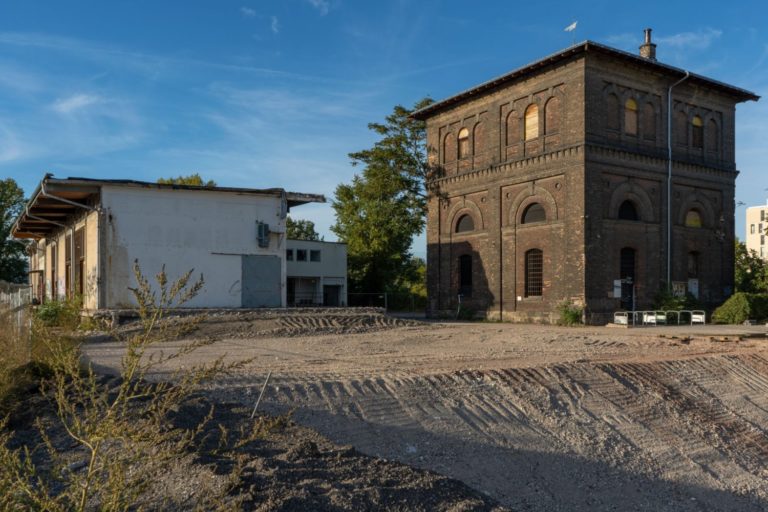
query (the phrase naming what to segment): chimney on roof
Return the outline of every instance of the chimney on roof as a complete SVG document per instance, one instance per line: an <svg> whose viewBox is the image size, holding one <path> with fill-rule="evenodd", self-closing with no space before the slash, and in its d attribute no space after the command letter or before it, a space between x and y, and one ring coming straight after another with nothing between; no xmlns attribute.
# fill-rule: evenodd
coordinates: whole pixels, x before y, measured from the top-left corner
<svg viewBox="0 0 768 512"><path fill-rule="evenodd" d="M645 35L644 43L639 47L640 52L640 56L647 59L655 61L656 59L656 44L651 42L651 35L652 29L647 27L644 31Z"/></svg>

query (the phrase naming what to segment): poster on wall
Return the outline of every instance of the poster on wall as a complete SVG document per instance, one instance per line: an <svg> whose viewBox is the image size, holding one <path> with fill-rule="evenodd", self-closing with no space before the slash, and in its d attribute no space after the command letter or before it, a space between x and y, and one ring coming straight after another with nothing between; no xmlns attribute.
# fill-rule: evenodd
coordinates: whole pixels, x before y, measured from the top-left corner
<svg viewBox="0 0 768 512"><path fill-rule="evenodd" d="M688 280L688 292L692 295L697 299L699 298L699 283L698 279L693 278Z"/></svg>
<svg viewBox="0 0 768 512"><path fill-rule="evenodd" d="M687 282L675 281L672 284L672 294L677 297L684 297L686 294L686 288Z"/></svg>

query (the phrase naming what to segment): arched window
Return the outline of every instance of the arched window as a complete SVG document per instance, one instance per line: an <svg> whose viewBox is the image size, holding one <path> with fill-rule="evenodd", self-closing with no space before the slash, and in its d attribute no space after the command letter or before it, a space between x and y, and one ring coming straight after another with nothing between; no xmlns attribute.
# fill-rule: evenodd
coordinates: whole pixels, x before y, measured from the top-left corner
<svg viewBox="0 0 768 512"><path fill-rule="evenodd" d="M455 139L452 133L449 132L444 138L443 149L443 162L448 163L455 161L456 157L456 152Z"/></svg>
<svg viewBox="0 0 768 512"><path fill-rule="evenodd" d="M485 128L484 123L478 122L475 126L473 130L473 150L472 152L475 156L483 153L485 149L486 138L485 135Z"/></svg>
<svg viewBox="0 0 768 512"><path fill-rule="evenodd" d="M506 144L509 145L517 143L520 141L519 128L519 121L518 117L517 112L513 110L507 115L506 122Z"/></svg>
<svg viewBox="0 0 768 512"><path fill-rule="evenodd" d="M525 296L528 297L542 296L543 286L543 254L541 250L537 249L530 249L525 254Z"/></svg>
<svg viewBox="0 0 768 512"><path fill-rule="evenodd" d="M466 214L459 218L458 223L457 221L455 232L457 233L461 233L474 231L474 223L473 219L470 215Z"/></svg>
<svg viewBox="0 0 768 512"><path fill-rule="evenodd" d="M700 212L696 209L691 209L686 213L685 220L685 227L702 228L702 220Z"/></svg>
<svg viewBox="0 0 768 512"><path fill-rule="evenodd" d="M703 149L703 122L700 116L697 115L693 117L691 124L692 124L692 146L697 149Z"/></svg>
<svg viewBox="0 0 768 512"><path fill-rule="evenodd" d="M699 278L699 252L689 252L688 255L687 266L687 270L688 278Z"/></svg>
<svg viewBox="0 0 768 512"><path fill-rule="evenodd" d="M606 128L617 131L620 129L620 119L619 98L614 94L609 94L606 99Z"/></svg>
<svg viewBox="0 0 768 512"><path fill-rule="evenodd" d="M460 159L467 158L469 155L470 146L469 145L469 132L467 128L462 128L458 134L458 158Z"/></svg>
<svg viewBox="0 0 768 512"><path fill-rule="evenodd" d="M532 203L526 207L522 215L521 223L526 224L546 221L546 211L540 203Z"/></svg>
<svg viewBox="0 0 768 512"><path fill-rule="evenodd" d="M718 127L716 121L711 119L707 122L706 137L706 147L708 151L713 152L719 152L719 138Z"/></svg>
<svg viewBox="0 0 768 512"><path fill-rule="evenodd" d="M638 108L637 103L634 99L630 98L625 101L624 116L624 130L626 134L633 135L637 135L638 129Z"/></svg>
<svg viewBox="0 0 768 512"><path fill-rule="evenodd" d="M557 133L560 129L561 116L560 113L560 99L557 97L551 97L545 105L545 134L549 135Z"/></svg>
<svg viewBox="0 0 768 512"><path fill-rule="evenodd" d="M642 117L642 127L644 140L656 140L656 114L655 109L652 103L646 103L643 108Z"/></svg>
<svg viewBox="0 0 768 512"><path fill-rule="evenodd" d="M688 129L687 116L685 112L681 111L677 111L675 114L675 128L674 137L678 145L685 146L688 144Z"/></svg>
<svg viewBox="0 0 768 512"><path fill-rule="evenodd" d="M620 206L618 212L618 219L625 220L636 221L640 220L634 203L629 200L625 200Z"/></svg>
<svg viewBox="0 0 768 512"><path fill-rule="evenodd" d="M472 255L463 255L458 258L458 276L459 286L458 293L465 297L470 297L472 293Z"/></svg>
<svg viewBox="0 0 768 512"><path fill-rule="evenodd" d="M539 135L538 108L536 104L531 104L526 108L525 115L525 141L536 139Z"/></svg>

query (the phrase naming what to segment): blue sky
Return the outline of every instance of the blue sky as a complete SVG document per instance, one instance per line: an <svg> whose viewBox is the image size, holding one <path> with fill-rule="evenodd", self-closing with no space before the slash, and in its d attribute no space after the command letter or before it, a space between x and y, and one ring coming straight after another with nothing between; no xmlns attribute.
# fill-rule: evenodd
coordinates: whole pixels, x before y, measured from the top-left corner
<svg viewBox="0 0 768 512"><path fill-rule="evenodd" d="M294 191L326 194L330 201L337 183L350 181L354 173L346 154L368 147L375 139L365 125L382 119L396 104L411 105L427 94L438 100L587 38L635 53L645 27L653 27L659 60L753 91L764 98L768 93L768 7L764 1L723 2L519 2L296 0L77 1L5 0L0 5L0 177L14 177L29 194L47 171L59 177L129 178L143 180L197 172L221 185L258 188L281 187ZM768 195L768 98L737 107L737 201L761 205ZM326 240L336 239L329 229L334 220L330 204L295 208L293 217L313 219ZM737 208L737 235L744 237L744 207ZM424 237L415 242L414 253L424 254ZM562 30L578 19L575 34Z"/></svg>

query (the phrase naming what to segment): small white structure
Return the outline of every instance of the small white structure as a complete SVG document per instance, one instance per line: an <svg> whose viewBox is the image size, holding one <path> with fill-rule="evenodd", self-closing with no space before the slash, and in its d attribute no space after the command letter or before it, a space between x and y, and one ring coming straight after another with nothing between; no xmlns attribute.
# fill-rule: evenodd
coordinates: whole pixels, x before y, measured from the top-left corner
<svg viewBox="0 0 768 512"><path fill-rule="evenodd" d="M766 238L768 231L768 203L765 205L748 207L746 210L746 229L745 244L747 249L756 253L764 260L768 260L768 245L766 242Z"/></svg>
<svg viewBox="0 0 768 512"><path fill-rule="evenodd" d="M141 272L151 280L164 266L171 281L193 268L195 278L203 273L205 284L203 291L184 307L227 308L281 307L286 305L285 219L290 207L312 202L325 202L324 196L286 192L282 189L254 189L171 185L125 180L57 179L46 175L12 228L13 237L35 239L30 260L31 276L41 299L82 294L85 310L120 309L134 306L130 288L136 285L133 270L134 261L138 261Z"/></svg>
<svg viewBox="0 0 768 512"><path fill-rule="evenodd" d="M287 276L287 306L326 306L331 307L347 305L347 247L345 243L298 240L288 239L286 244Z"/></svg>

